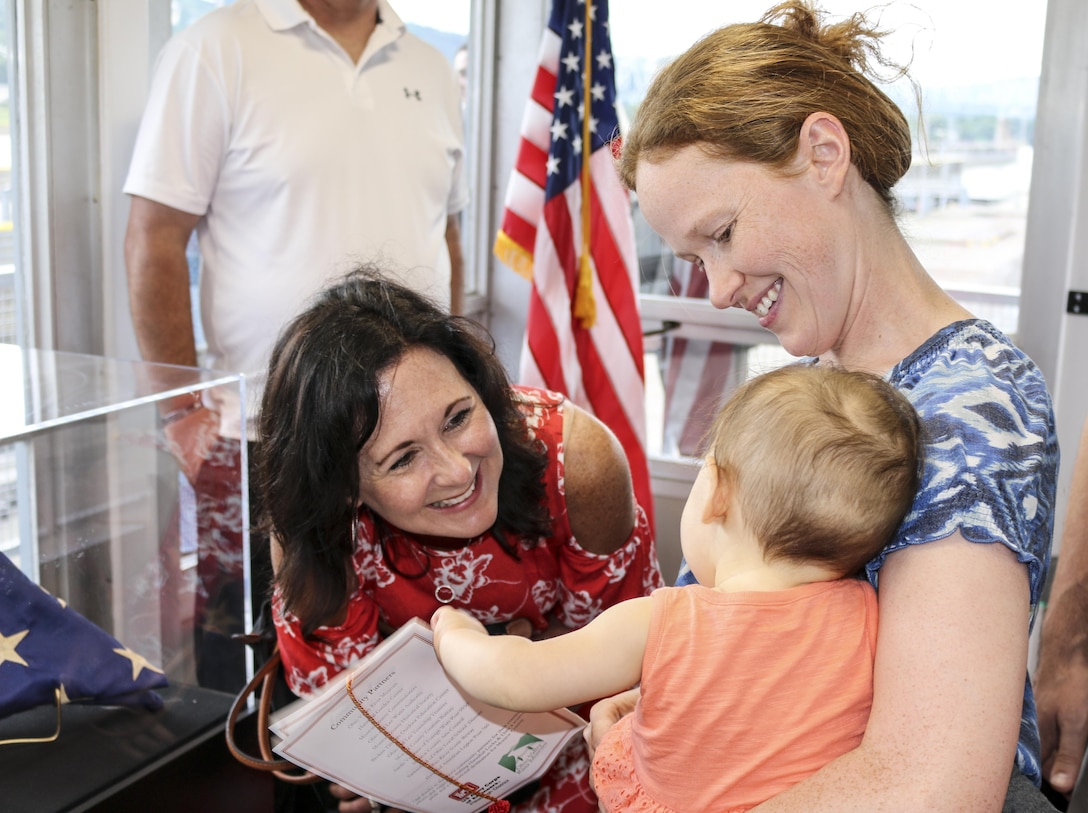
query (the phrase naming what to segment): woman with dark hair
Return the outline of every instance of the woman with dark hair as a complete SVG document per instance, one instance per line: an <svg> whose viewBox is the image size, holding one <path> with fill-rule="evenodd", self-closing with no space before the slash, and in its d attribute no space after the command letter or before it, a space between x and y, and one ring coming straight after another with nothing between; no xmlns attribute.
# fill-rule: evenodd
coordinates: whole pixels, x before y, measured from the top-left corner
<svg viewBox="0 0 1088 813"><path fill-rule="evenodd" d="M597 420L556 393L511 386L487 332L473 321L450 315L420 294L383 278L375 268L362 268L332 285L283 330L273 351L260 414L258 477L276 570L273 610L288 686L305 697L373 648L382 636L413 617L427 618L443 603L465 609L486 625L522 624L524 633L539 637L582 626L606 608L626 598L645 595L662 584L651 529L633 494L626 459L614 436ZM556 811L596 810L582 748L571 748L545 778L537 795ZM523 809L537 811L544 802L529 800Z"/></svg>

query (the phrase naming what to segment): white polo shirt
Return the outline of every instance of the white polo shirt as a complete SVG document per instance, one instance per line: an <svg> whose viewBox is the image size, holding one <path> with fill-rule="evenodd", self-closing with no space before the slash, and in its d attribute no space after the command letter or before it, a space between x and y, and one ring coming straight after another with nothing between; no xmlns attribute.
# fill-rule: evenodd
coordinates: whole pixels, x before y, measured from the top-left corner
<svg viewBox="0 0 1088 813"><path fill-rule="evenodd" d="M445 235L447 217L467 205L459 87L452 67L441 53L409 33L385 0L378 0L380 21L357 65L295 0L239 0L209 14L172 39L160 53L124 191L203 217L197 229L203 261L200 304L210 367L246 373L251 415L255 414L268 357L277 332L327 282L361 260L376 260L411 286L448 303L450 267Z"/></svg>

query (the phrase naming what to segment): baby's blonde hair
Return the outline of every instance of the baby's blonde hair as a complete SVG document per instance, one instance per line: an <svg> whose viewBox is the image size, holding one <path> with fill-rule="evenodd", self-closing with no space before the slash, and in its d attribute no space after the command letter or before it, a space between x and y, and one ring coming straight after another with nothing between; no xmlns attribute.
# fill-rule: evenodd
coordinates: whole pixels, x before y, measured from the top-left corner
<svg viewBox="0 0 1088 813"><path fill-rule="evenodd" d="M722 477L738 500L747 526L761 542L766 560L817 561L846 576L857 572L885 546L911 505L919 483L923 431L914 408L902 394L878 376L831 366L794 364L755 377L742 385L720 410L711 428L711 453Z"/></svg>

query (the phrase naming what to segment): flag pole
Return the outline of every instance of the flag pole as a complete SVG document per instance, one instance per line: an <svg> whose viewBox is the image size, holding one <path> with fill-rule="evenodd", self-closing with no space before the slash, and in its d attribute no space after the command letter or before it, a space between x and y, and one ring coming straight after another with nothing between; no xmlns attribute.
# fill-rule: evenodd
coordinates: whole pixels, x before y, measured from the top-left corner
<svg viewBox="0 0 1088 813"><path fill-rule="evenodd" d="M585 2L585 54L583 62L583 104L582 131L583 159L581 167L581 209L582 231L579 261L579 271L574 306L574 314L581 322L581 326L587 330L595 326L596 312L592 286L591 241L591 184L590 161L592 150L590 123L591 116L592 52L592 1Z"/></svg>

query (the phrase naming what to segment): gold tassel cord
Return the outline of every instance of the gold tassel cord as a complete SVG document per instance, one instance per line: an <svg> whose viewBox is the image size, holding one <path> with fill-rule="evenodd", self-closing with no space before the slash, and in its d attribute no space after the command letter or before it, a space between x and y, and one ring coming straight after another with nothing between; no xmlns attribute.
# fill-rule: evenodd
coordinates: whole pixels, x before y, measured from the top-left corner
<svg viewBox="0 0 1088 813"><path fill-rule="evenodd" d="M510 806L508 801L489 795L481 790L470 787L456 780L424 760L413 752L396 737L376 720L362 705L353 693L352 681L349 677L346 686L347 693L355 706L360 712L375 728L415 762L466 793L487 800L492 803L488 808L489 813L508 813Z"/></svg>
<svg viewBox="0 0 1088 813"><path fill-rule="evenodd" d="M56 728L53 734L47 737L35 738L16 738L0 740L0 745L43 743L52 742L58 738L61 728L61 708L62 704L61 695L61 691L58 687L55 691L56 719Z"/></svg>

